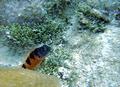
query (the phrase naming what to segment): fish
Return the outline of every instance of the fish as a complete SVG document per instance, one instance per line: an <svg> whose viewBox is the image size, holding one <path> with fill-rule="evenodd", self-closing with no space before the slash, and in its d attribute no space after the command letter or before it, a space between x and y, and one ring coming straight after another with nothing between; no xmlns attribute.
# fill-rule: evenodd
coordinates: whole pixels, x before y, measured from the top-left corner
<svg viewBox="0 0 120 87"><path fill-rule="evenodd" d="M43 46L36 48L31 52L30 53L26 59L25 63L23 65L22 63L22 68L27 69L33 70L34 69L39 65L41 65L45 60L45 58L50 51L51 49L52 48L47 45L43 45Z"/></svg>

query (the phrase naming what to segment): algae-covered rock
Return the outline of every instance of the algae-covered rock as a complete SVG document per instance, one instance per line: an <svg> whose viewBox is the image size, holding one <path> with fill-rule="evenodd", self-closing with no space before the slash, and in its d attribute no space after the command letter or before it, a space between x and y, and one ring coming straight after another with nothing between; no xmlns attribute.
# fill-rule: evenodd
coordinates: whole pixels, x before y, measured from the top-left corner
<svg viewBox="0 0 120 87"><path fill-rule="evenodd" d="M102 14L99 10L95 9L91 9L90 12L91 16L93 16L99 19L100 20L106 22L104 23L109 23L111 21L108 19L109 18L104 15L103 16L103 12Z"/></svg>
<svg viewBox="0 0 120 87"><path fill-rule="evenodd" d="M115 18L116 20L120 20L120 6L117 10Z"/></svg>
<svg viewBox="0 0 120 87"><path fill-rule="evenodd" d="M11 69L5 68L7 69L0 69L0 87L60 87L60 85L58 79L52 76L47 75L38 73L38 72L33 71L29 70L21 69Z"/></svg>

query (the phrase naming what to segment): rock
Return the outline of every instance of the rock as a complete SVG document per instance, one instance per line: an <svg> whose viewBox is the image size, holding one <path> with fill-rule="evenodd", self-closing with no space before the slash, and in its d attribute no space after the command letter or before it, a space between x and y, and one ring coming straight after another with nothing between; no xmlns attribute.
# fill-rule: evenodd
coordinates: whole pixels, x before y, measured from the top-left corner
<svg viewBox="0 0 120 87"><path fill-rule="evenodd" d="M96 9L91 9L90 13L93 17L94 16L102 21L106 22L104 23L109 23L111 21L107 18L109 17L106 17L103 13Z"/></svg>
<svg viewBox="0 0 120 87"><path fill-rule="evenodd" d="M116 13L115 19L118 20L120 20L120 7L119 7Z"/></svg>
<svg viewBox="0 0 120 87"><path fill-rule="evenodd" d="M120 13L118 14L116 14L115 18L116 20L120 20Z"/></svg>
<svg viewBox="0 0 120 87"><path fill-rule="evenodd" d="M59 81L56 77L43 74L41 74L35 71L24 69L15 69L1 68L0 71L0 87L60 87Z"/></svg>

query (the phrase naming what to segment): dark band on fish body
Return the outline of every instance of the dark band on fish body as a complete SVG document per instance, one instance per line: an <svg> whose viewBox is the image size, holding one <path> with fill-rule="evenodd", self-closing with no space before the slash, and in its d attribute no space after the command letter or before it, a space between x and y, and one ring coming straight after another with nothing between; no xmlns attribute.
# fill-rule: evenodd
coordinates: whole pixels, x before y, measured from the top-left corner
<svg viewBox="0 0 120 87"><path fill-rule="evenodd" d="M26 63L30 65L31 65L30 58L27 58Z"/></svg>
<svg viewBox="0 0 120 87"><path fill-rule="evenodd" d="M29 56L30 58L35 59L34 56L33 52L31 52Z"/></svg>
<svg viewBox="0 0 120 87"><path fill-rule="evenodd" d="M26 68L25 63L24 65L23 63L22 68Z"/></svg>

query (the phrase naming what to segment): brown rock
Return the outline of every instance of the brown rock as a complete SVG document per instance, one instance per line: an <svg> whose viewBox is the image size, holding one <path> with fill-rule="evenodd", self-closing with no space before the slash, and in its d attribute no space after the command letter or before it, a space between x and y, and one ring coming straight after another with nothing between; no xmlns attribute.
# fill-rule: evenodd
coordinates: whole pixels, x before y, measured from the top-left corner
<svg viewBox="0 0 120 87"><path fill-rule="evenodd" d="M24 69L10 69L6 68L4 69L0 69L0 87L60 87L60 85L58 79L56 77L43 74L41 74L35 71Z"/></svg>

